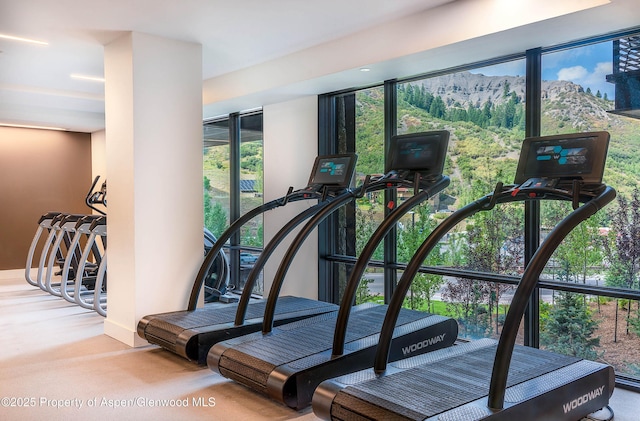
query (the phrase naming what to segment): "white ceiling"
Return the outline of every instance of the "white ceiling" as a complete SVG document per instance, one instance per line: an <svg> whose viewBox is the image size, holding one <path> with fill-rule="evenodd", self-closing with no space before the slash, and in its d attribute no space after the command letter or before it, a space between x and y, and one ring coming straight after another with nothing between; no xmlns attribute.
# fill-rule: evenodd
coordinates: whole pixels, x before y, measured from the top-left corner
<svg viewBox="0 0 640 421"><path fill-rule="evenodd" d="M190 42L200 43L203 47L203 77L207 79L273 59L394 19L452 0L237 0L233 2L218 0L0 0L0 33L46 41L48 46L26 44L0 38L0 122L31 123L26 120L30 109L33 117L48 112L57 114L62 122L73 113L82 113L88 124L84 128L81 120L73 130L94 130L104 112L103 84L71 79L70 73L103 76L103 46L127 31L135 31Z"/></svg>
<svg viewBox="0 0 640 421"><path fill-rule="evenodd" d="M23 43L0 38L0 122L31 124L60 125L70 130L91 132L104 128L104 84L72 79L71 74L103 76L103 46L129 30L185 41L200 43L203 47L203 75L205 82L205 103L230 101L227 107L214 108L209 112L224 111L237 105L228 98L212 98L206 94L206 83L233 85L232 75L253 69L262 72L266 63L284 63L304 51L321 51L322 46L330 46L372 31L376 28L392 28L390 23L407 21L439 6L452 7L453 0L239 0L232 2L216 0L0 0L0 33L46 41L48 46ZM634 21L628 14L637 12L634 25L640 25L640 11L635 0L611 0L615 7L605 6L592 14L603 22L602 32ZM459 39L475 50L474 39L496 54L537 44L535 40L520 37L519 43L501 29L501 24L494 24L494 28L485 32L497 38ZM395 57L387 51L385 63L379 63L383 73L369 75L367 82L393 74L422 48L418 46ZM343 69L334 66L304 81L316 83L315 91L336 86L326 83L326 75L340 79L343 88L364 82L345 77ZM455 4L457 12L488 3L510 7L514 4L504 0L457 0ZM277 88L284 92L303 81L293 78L289 87L274 82L271 89L259 89L277 97ZM542 39L551 35L533 25L522 25ZM456 53L464 59L465 49L459 47ZM556 26L572 16L560 16ZM344 62L353 66L348 57L343 51ZM591 3L608 3L608 0L590 0ZM553 3L548 0L539 0L534 4ZM580 0L562 0L566 3L580 3ZM376 45L364 45L363 49L375 49ZM485 17L478 16L478 23L485 23ZM571 37L558 30L560 38ZM591 27L591 33L602 33ZM440 52L448 57L450 51Z"/></svg>

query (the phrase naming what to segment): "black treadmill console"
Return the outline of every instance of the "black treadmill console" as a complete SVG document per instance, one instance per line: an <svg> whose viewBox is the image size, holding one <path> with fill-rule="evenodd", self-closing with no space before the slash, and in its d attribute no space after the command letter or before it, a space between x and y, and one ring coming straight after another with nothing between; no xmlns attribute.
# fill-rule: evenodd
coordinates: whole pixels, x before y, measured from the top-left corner
<svg viewBox="0 0 640 421"><path fill-rule="evenodd" d="M537 188L544 187L553 188L559 185L572 183L575 179L585 186L601 186L609 140L609 132L596 132L580 133L526 138L523 143L514 183L522 188Z"/></svg>
<svg viewBox="0 0 640 421"><path fill-rule="evenodd" d="M392 171L408 171L411 173L420 173L421 177L427 179L439 178L442 174L444 167L450 132L443 130L406 134L393 136L391 140L390 151L390 155L385 170L386 174Z"/></svg>
<svg viewBox="0 0 640 421"><path fill-rule="evenodd" d="M308 185L308 189L315 190L327 187L333 190L341 190L350 187L354 175L357 158L357 154L340 154L336 155L330 155L318 156L315 161Z"/></svg>

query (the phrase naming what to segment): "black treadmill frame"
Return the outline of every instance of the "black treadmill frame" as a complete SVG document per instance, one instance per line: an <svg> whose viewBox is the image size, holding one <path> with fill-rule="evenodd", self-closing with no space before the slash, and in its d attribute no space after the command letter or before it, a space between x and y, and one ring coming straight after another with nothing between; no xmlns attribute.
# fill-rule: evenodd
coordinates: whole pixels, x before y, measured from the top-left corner
<svg viewBox="0 0 640 421"><path fill-rule="evenodd" d="M576 180L571 191L540 187L520 189L518 185L504 188L499 182L494 192L462 208L443 221L422 244L407 266L390 302L382 329L371 376L376 377L391 375L395 369L387 373L391 340L396 320L405 296L416 273L425 257L448 231L464 219L480 211L492 209L496 204L518 201L549 200L567 200L573 203L574 211L564 218L551 232L536 252L527 266L512 301L497 348L492 371L488 397L483 399L495 419L512 419L526 416L526 410L519 411L514 404L506 409L504 405L508 374L518 329L530 296L537 283L539 276L553 252L570 231L614 199L616 195L615 189L603 185L596 191L580 191L581 184ZM323 418L327 417L326 409L341 388L339 379L335 384L330 379L318 388L314 396L314 412ZM593 399L583 409L605 406L600 404L612 394L615 380L613 370L609 366L606 392L599 396L598 400ZM531 409L531 400L518 404ZM546 394L547 398L552 399L552 395ZM585 205L579 206L580 201Z"/></svg>

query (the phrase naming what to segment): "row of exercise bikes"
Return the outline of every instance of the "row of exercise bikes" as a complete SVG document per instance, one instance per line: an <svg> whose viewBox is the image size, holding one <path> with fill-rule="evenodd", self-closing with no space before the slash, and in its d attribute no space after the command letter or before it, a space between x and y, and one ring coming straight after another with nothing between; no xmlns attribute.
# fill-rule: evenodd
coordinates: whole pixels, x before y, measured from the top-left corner
<svg viewBox="0 0 640 421"><path fill-rule="evenodd" d="M37 287L50 294L62 298L83 308L93 310L106 318L107 307L107 181L102 182L99 186L100 176L96 176L85 198L85 203L92 212L88 214L80 214L60 212L46 212L39 217L37 228L29 249L25 269L25 279L31 285ZM228 260L224 252L220 252L206 279L204 289L206 302L216 301L227 292L229 277ZM216 242L215 236L204 227L204 254L208 252Z"/></svg>

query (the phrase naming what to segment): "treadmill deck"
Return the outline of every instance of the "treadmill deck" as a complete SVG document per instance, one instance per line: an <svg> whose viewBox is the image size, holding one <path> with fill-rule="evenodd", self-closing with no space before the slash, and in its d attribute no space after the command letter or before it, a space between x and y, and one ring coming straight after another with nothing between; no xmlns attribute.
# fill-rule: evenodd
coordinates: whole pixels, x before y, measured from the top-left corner
<svg viewBox="0 0 640 421"><path fill-rule="evenodd" d="M191 360L204 364L208 350L216 342L257 331L261 329L266 300L258 300L248 304L244 325L238 326L233 326L238 304L214 304L191 311L179 311L147 316L140 320L138 327L138 334L152 344L157 344L170 351ZM325 302L292 296L286 296L278 299L274 320L274 324L278 325L337 310L337 305Z"/></svg>
<svg viewBox="0 0 640 421"><path fill-rule="evenodd" d="M381 325L388 306L366 304L354 307L349 321L344 354L338 357L332 357L331 350L337 313L333 312L281 326L266 335L259 332L216 344L211 350L207 359L210 369L295 408L301 408L310 404L314 386L329 377L355 371L368 366L372 363ZM406 309L402 310L398 320L394 342L394 359L406 357L452 345L457 338L457 323L450 318Z"/></svg>
<svg viewBox="0 0 640 421"><path fill-rule="evenodd" d="M321 384L314 398L314 410L318 415L335 420L372 419L395 420L427 420L432 421L498 419L561 419L558 414L577 420L603 406L597 402L609 397L613 391L614 371L603 364L517 345L514 351L509 373L505 401L505 408L501 411L493 412L487 408L487 398L497 343L491 340L480 340L389 364L387 374L377 378L371 369L334 379ZM552 397L534 403L531 399L547 393ZM588 393L580 392L580 386L587 387ZM572 412L581 410L583 414L574 416Z"/></svg>

